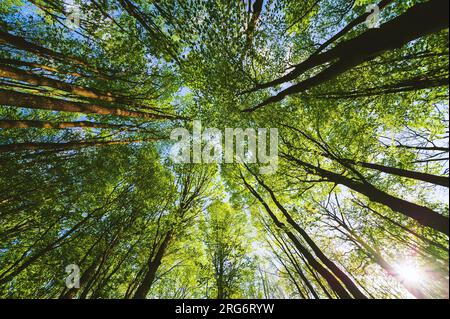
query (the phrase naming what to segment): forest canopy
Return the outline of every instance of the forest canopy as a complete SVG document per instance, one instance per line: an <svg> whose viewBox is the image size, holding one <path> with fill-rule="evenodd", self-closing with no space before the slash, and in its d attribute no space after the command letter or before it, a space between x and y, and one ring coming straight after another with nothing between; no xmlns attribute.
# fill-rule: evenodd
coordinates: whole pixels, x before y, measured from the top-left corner
<svg viewBox="0 0 450 319"><path fill-rule="evenodd" d="M1 0L0 5L0 298L122 298L147 299L220 298L288 299L449 298L449 110L448 93L449 37L449 0L154 0ZM246 134L238 146L246 155L204 162L217 149L226 149L228 141L197 139L200 149L188 149L188 162L173 159L174 132L195 132L197 122L224 137L229 129ZM273 172L264 171L266 154L277 155ZM258 153L251 149L251 138L258 139Z"/></svg>

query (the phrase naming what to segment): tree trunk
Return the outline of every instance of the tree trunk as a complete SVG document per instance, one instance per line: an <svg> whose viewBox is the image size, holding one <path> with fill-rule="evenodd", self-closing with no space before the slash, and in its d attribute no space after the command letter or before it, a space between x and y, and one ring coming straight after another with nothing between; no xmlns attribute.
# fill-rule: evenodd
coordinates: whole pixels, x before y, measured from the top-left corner
<svg viewBox="0 0 450 319"><path fill-rule="evenodd" d="M417 180L441 186L449 187L449 178L444 176L440 176L424 173L414 171L406 170L398 168L385 166L383 165L364 162L357 162L349 159L345 159L344 161L352 164L361 166L367 168L390 174L408 178Z"/></svg>
<svg viewBox="0 0 450 319"><path fill-rule="evenodd" d="M29 42L23 38L18 36L13 35L7 32L0 30L0 39L17 48L34 54L47 59L55 59L62 62L69 62L76 65L101 75L102 71L92 66L87 62L77 57L72 56L51 50L34 43ZM110 76L104 75L107 78L111 78Z"/></svg>
<svg viewBox="0 0 450 319"><path fill-rule="evenodd" d="M21 128L35 128L56 129L79 128L90 128L111 129L127 131L131 131L133 130L138 131L141 129L137 126L123 125L119 125L103 123L85 121L67 122L55 122L32 120L0 120L0 128L4 129Z"/></svg>
<svg viewBox="0 0 450 319"><path fill-rule="evenodd" d="M307 243L316 255L334 274L338 278L343 282L346 287L352 294L355 298L362 299L367 298L346 274L332 261L327 257L325 255L303 228L299 226L287 211L281 204L276 197L273 191L255 174L250 171L257 180L269 193L273 201L283 214L288 222L302 237Z"/></svg>
<svg viewBox="0 0 450 319"><path fill-rule="evenodd" d="M341 43L324 53L314 56L313 63L309 61L308 69L316 65L319 65L327 61L339 60L316 75L290 87L271 97L256 106L243 110L247 112L251 112L269 104L281 101L286 97L290 95L300 93L333 79L356 66L380 55L387 51L400 48L411 41L446 28L448 28L449 22L448 16L449 2L444 0L431 0L424 3L417 4L398 17L384 24L379 29L371 29L357 37Z"/></svg>
<svg viewBox="0 0 450 319"><path fill-rule="evenodd" d="M363 208L367 209L374 214L379 217L396 226L406 232L430 245L434 246L446 252L448 252L448 248L441 244L432 240L401 224L391 218L380 213L375 210L367 205L364 204L358 201L353 201L357 204Z"/></svg>
<svg viewBox="0 0 450 319"><path fill-rule="evenodd" d="M134 111L116 107L106 107L98 105L77 102L60 99L52 98L13 91L0 89L0 105L21 107L26 108L39 109L57 111L72 112L88 114L110 115L124 117L133 117L145 119L176 119L176 116L159 114L154 114L138 111Z"/></svg>
<svg viewBox="0 0 450 319"><path fill-rule="evenodd" d="M94 273L97 267L99 260L100 259L95 259L91 264L86 271L85 270L80 278L80 288L72 288L70 289L62 295L61 294L60 299L74 299L81 287L83 286L90 280Z"/></svg>
<svg viewBox="0 0 450 319"><path fill-rule="evenodd" d="M241 176L242 180L247 188L258 200L262 204L266 211L269 215L274 223L279 229L283 230L293 243L296 248L306 259L311 266L327 281L330 286L336 293L340 298L347 299L351 299L350 295L342 285L336 278L336 277L320 264L313 256L300 242L296 237L283 223L279 221L275 214L272 212L270 208L260 195L250 186L242 175Z"/></svg>
<svg viewBox="0 0 450 319"><path fill-rule="evenodd" d="M12 59L8 59L0 58L0 64L6 65L10 65L21 66L29 68L40 68L38 69L49 71L53 73L57 73L61 74L70 75L76 77L81 77L82 75L78 73L64 71L57 68L46 65L41 64L32 62L29 62Z"/></svg>
<svg viewBox="0 0 450 319"><path fill-rule="evenodd" d="M402 199L397 198L382 191L370 184L356 181L349 178L306 163L291 156L287 156L287 158L299 164L312 173L328 179L329 181L343 185L355 191L368 197L371 201L385 205L393 210L413 219L422 225L432 228L449 236L449 219L446 217L426 207L418 205Z"/></svg>
<svg viewBox="0 0 450 319"><path fill-rule="evenodd" d="M118 100L113 94L109 93L104 93L92 88L88 88L66 83L62 81L50 78L37 75L31 72L7 66L0 65L0 77L8 78L31 84L37 86L42 86L49 87L63 91L65 91L78 96L91 99L97 99L102 100L108 102L118 102Z"/></svg>
<svg viewBox="0 0 450 319"><path fill-rule="evenodd" d="M143 280L134 295L132 299L145 299L155 279L157 271L160 265L171 240L173 235L173 231L168 231L165 236L153 260L149 260L148 265L148 269L146 274Z"/></svg>
<svg viewBox="0 0 450 319"><path fill-rule="evenodd" d="M380 265L387 273L389 275L395 278L414 296L419 299L425 299L427 298L421 290L410 283L404 280L399 276L401 276L396 269L392 266L374 249L373 249L352 230L351 229L347 229L353 239L362 246L373 259L376 263Z"/></svg>
<svg viewBox="0 0 450 319"><path fill-rule="evenodd" d="M145 142L149 142L156 141L156 139L143 139L141 140L123 140L101 141L87 141L59 143L35 143L29 142L25 143L11 144L0 145L0 153L9 152L32 151L40 150L59 151L69 150L81 148L93 147L109 145L121 145L133 143Z"/></svg>
<svg viewBox="0 0 450 319"><path fill-rule="evenodd" d="M298 274L309 290L315 299L320 299L311 283L305 275L302 270L295 257L291 251L288 245L282 237L278 239L276 235L272 234L277 240L286 254L288 258L293 265Z"/></svg>

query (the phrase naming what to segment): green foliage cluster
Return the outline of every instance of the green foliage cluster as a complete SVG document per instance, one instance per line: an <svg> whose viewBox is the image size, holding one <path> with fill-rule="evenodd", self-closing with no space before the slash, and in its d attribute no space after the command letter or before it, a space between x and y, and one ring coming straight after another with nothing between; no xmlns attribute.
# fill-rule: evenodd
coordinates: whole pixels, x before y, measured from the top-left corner
<svg viewBox="0 0 450 319"><path fill-rule="evenodd" d="M241 1L187 0L143 1L139 0L73 1L80 13L80 26L66 23L72 13L64 1L12 0L0 2L0 298L363 298L448 298L448 251L448 136L449 132L448 73L448 0L380 0L380 29L366 28L366 7L375 1L311 0L263 0ZM176 164L170 160L170 131L181 126L191 130L192 120L201 120L204 128L279 128L279 167L273 175L260 175L258 164ZM73 263L80 267L80 288L67 287L65 267Z"/></svg>

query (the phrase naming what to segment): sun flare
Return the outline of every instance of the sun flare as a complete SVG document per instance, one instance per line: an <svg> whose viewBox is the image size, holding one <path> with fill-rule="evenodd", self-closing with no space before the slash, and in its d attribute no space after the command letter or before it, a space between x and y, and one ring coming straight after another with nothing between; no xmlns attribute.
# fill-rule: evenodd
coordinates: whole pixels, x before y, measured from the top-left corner
<svg viewBox="0 0 450 319"><path fill-rule="evenodd" d="M413 284L417 284L423 281L424 279L424 275L425 275L421 268L416 264L411 262L404 262L398 265L397 265L396 269L399 276L403 281Z"/></svg>

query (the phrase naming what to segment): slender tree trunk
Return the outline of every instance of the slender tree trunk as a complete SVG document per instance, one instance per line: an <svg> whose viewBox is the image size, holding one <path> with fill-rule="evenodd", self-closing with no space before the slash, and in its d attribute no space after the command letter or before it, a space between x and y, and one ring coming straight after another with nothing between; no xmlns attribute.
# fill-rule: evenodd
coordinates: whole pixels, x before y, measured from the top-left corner
<svg viewBox="0 0 450 319"><path fill-rule="evenodd" d="M313 268L327 281L330 286L336 293L340 298L347 299L351 299L350 295L342 285L336 278L336 277L320 264L313 256L300 242L294 234L281 222L278 219L267 204L259 194L250 186L242 175L241 176L242 180L247 188L258 200L262 204L266 211L269 215L274 223L279 229L283 230L293 243L298 250L306 259Z"/></svg>
<svg viewBox="0 0 450 319"><path fill-rule="evenodd" d="M419 299L427 299L426 295L416 286L402 279L401 276L396 269L387 262L376 250L371 247L351 229L347 228L347 230L350 234L350 238L353 238L357 243L361 245L368 254L372 257L374 261L382 267L387 273L389 275L395 278L414 296Z"/></svg>
<svg viewBox="0 0 450 319"><path fill-rule="evenodd" d="M275 195L271 188L270 188L255 174L249 170L252 174L257 180L259 184L263 186L269 193L273 201L283 214L288 222L302 237L307 243L319 259L321 261L333 272L336 277L340 279L355 298L362 299L367 298L347 275L332 261L327 257L325 255L319 247L315 243L302 227L299 226L291 216L278 200Z"/></svg>
<svg viewBox="0 0 450 319"><path fill-rule="evenodd" d="M0 77L4 77L28 83L33 85L40 86L51 87L63 91L65 91L78 96L91 99L97 99L109 102L118 102L117 98L113 94L109 93L104 93L92 88L87 88L66 83L62 81L50 78L37 75L31 72L7 66L0 65Z"/></svg>
<svg viewBox="0 0 450 319"><path fill-rule="evenodd" d="M91 128L110 129L126 131L138 131L140 130L145 131L145 129L141 129L137 126L121 125L84 121L66 122L55 122L32 120L0 120L0 128L4 129L21 128L37 128L56 129L79 128Z"/></svg>
<svg viewBox="0 0 450 319"><path fill-rule="evenodd" d="M47 59L55 59L62 62L68 62L76 65L90 71L100 74L103 72L96 68L91 66L88 62L80 58L57 52L41 46L35 43L30 42L21 37L14 35L4 31L0 30L0 39L13 46L17 48L34 54ZM104 74L102 74L107 78L112 78Z"/></svg>
<svg viewBox="0 0 450 319"><path fill-rule="evenodd" d="M80 278L80 288L72 288L70 289L62 295L61 294L60 299L71 299L75 298L75 297L83 285L89 281L93 275L98 265L99 259L95 259L90 265L86 271L85 270Z"/></svg>
<svg viewBox="0 0 450 319"><path fill-rule="evenodd" d="M9 269L1 274L0 281L0 285L4 284L19 274L25 269L29 266L47 253L52 250L61 242L71 234L81 227L89 218L85 218L77 224L69 231L55 241L47 245L41 250L34 254L19 265L12 272L8 273Z"/></svg>
<svg viewBox="0 0 450 319"><path fill-rule="evenodd" d="M326 52L313 57L313 64L310 60L311 65L307 65L307 70L315 65L319 65L327 61L339 60L316 75L290 87L269 98L258 105L243 111L251 112L269 104L281 101L286 97L293 94L297 94L331 80L358 65L374 58L389 50L400 48L411 41L435 32L448 28L449 22L448 16L449 2L444 0L431 0L424 3L417 4L398 17L384 24L380 28L369 30L357 37L345 42L340 43L333 48Z"/></svg>
<svg viewBox="0 0 450 319"><path fill-rule="evenodd" d="M288 264L287 266L284 260L283 262L283 258L276 253L274 254L277 256L279 261L284 268L288 275L290 279L294 284L296 288L298 293L301 297L303 299L309 299L309 296L306 296L303 292L299 284L289 268Z"/></svg>
<svg viewBox="0 0 450 319"><path fill-rule="evenodd" d="M67 72L50 66L32 62L29 62L12 59L6 59L0 58L0 64L7 65L12 65L25 67L32 68L40 68L38 69L49 71L53 73L57 73L61 74L70 75L76 77L81 77L82 75L78 73L71 72Z"/></svg>
<svg viewBox="0 0 450 319"><path fill-rule="evenodd" d="M311 293L315 299L320 299L311 283L305 275L302 270L295 257L292 253L289 247L289 246L284 239L280 236L278 240L278 237L274 234L272 234L277 240L280 244L282 248L285 252L288 258L293 265L296 271Z"/></svg>
<svg viewBox="0 0 450 319"><path fill-rule="evenodd" d="M74 299L81 287L85 286L86 282L88 282L92 276L93 273L98 264L99 259L95 256L89 267L85 270L80 278L80 288L71 288L67 290L65 288L58 298L62 299ZM97 245L101 242L106 233L105 230L96 240L87 251L83 257L78 264L83 265Z"/></svg>
<svg viewBox="0 0 450 319"><path fill-rule="evenodd" d="M440 176L424 173L414 171L406 170L398 168L385 166L383 165L364 162L357 162L349 159L345 159L344 161L354 165L356 165L371 169L390 174L408 178L418 180L437 185L442 186L449 187L449 178L444 176Z"/></svg>
<svg viewBox="0 0 450 319"><path fill-rule="evenodd" d="M132 299L145 299L156 277L156 274L168 247L173 235L173 231L168 231L165 236L154 258L148 262L148 268L143 280L140 285L137 289Z"/></svg>
<svg viewBox="0 0 450 319"><path fill-rule="evenodd" d="M333 297L324 285L321 279L322 278L319 278L315 270L309 265L307 261L302 258L303 261L309 272L313 277L316 281L317 283L324 293L329 299L333 299Z"/></svg>
<svg viewBox="0 0 450 319"><path fill-rule="evenodd" d="M355 203L363 208L367 209L371 212L375 214L377 216L398 227L406 232L428 244L436 247L442 250L443 251L448 252L448 248L443 245L428 238L401 224L391 218L380 213L367 205L364 204L358 201L354 201Z"/></svg>
<svg viewBox="0 0 450 319"><path fill-rule="evenodd" d="M302 166L312 173L326 178L331 182L343 185L355 191L368 197L371 201L385 205L393 210L413 219L422 225L432 228L449 236L449 219L446 217L426 207L415 204L388 194L378 189L371 184L359 182L346 177L326 170L304 162L298 159L288 155L287 158Z"/></svg>
<svg viewBox="0 0 450 319"><path fill-rule="evenodd" d="M217 252L218 256L218 267L216 275L217 281L216 279L217 285L217 299L225 299L225 293L224 272L224 260L221 246L219 246L219 248Z"/></svg>
<svg viewBox="0 0 450 319"><path fill-rule="evenodd" d="M224 299L224 288L222 280L222 278L219 278L217 282L217 299Z"/></svg>
<svg viewBox="0 0 450 319"><path fill-rule="evenodd" d="M428 147L424 146L414 146L406 145L400 144L402 145L396 145L395 147L399 148L412 149L417 150L432 151L449 152L449 148L447 147L442 147L432 146Z"/></svg>
<svg viewBox="0 0 450 319"><path fill-rule="evenodd" d="M101 141L95 141L56 143L34 143L30 142L26 143L0 145L0 153L8 152L31 151L41 150L60 151L77 149L79 148L94 147L110 145L121 145L133 143L145 142L149 142L156 141L156 139L144 139L140 140L123 140Z"/></svg>
<svg viewBox="0 0 450 319"><path fill-rule="evenodd" d="M335 42L339 39L341 38L358 25L361 24L366 21L369 16L371 13L370 12L366 12L353 20L345 27L335 35L324 43L317 49L313 55L314 56L319 54L330 45ZM381 0L377 5L380 11L395 1L393 0Z"/></svg>
<svg viewBox="0 0 450 319"><path fill-rule="evenodd" d="M243 58L247 52L251 47L253 42L254 34L258 22L263 8L263 0L256 0L253 2L251 18L248 23L248 26L245 32L246 34L246 44L245 44L242 56Z"/></svg>
<svg viewBox="0 0 450 319"><path fill-rule="evenodd" d="M402 81L395 84L354 91L346 92L328 92L324 94L315 94L310 96L321 98L334 99L351 99L367 97L390 94L401 93L420 90L444 86L447 86L449 82L449 78L439 78L437 79L418 79Z"/></svg>
<svg viewBox="0 0 450 319"><path fill-rule="evenodd" d="M176 117L171 115L155 114L137 111L133 111L116 107L108 107L97 105L64 100L60 99L52 98L13 91L0 89L0 105L37 109L80 113L91 114L108 115L124 117L134 117L153 120L160 119L176 119Z"/></svg>
<svg viewBox="0 0 450 319"><path fill-rule="evenodd" d="M111 201L107 201L101 206L93 210L85 217L76 224L61 236L52 242L48 244L43 248L23 261L23 258L7 269L0 274L0 285L4 284L12 279L19 274L25 269L47 253L59 246L63 245L66 238L70 236L76 232L92 218L93 214L97 212L101 212L106 207L111 204ZM53 228L54 224L47 230L48 232ZM103 216L104 212L102 212L98 217ZM25 253L23 257L27 256ZM114 191L110 194L114 193Z"/></svg>

